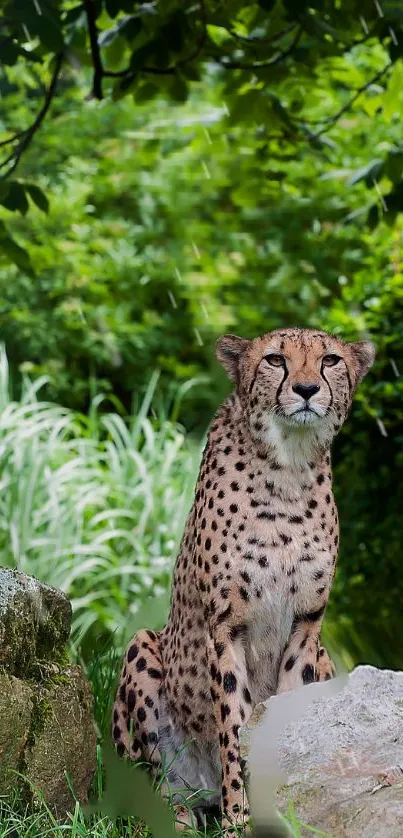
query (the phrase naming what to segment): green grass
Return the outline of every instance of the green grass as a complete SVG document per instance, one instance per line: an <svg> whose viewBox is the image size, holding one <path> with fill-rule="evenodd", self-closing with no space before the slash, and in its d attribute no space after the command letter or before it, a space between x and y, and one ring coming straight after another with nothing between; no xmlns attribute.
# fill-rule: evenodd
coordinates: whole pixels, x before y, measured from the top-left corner
<svg viewBox="0 0 403 838"><path fill-rule="evenodd" d="M66 822L62 823L56 821L44 802L40 806L39 811L33 813L27 812L17 813L16 808L6 802L2 805L2 812L0 826L0 837L5 838L9 836L13 838L44 838L48 836L55 838L61 838L65 836L72 838L135 838L152 838L150 831L138 820L131 818L125 820L121 819L114 822L106 816L87 817L78 801ZM304 825L293 816L289 818L284 818L283 822L288 829L289 838L305 838L306 834L318 835L324 838L333 838L329 834ZM213 825L202 831L193 831L186 834L200 838L225 838L225 834L219 827ZM239 832L239 838L243 838Z"/></svg>
<svg viewBox="0 0 403 838"><path fill-rule="evenodd" d="M3 349L0 356L0 564L14 567L62 589L71 598L73 609L72 642L76 649L90 649L99 638L123 633L127 637L139 608L150 597L167 595L172 567L187 510L190 505L199 453L198 448L187 443L183 429L168 419L152 422L147 417L157 378L151 380L148 392L137 414L126 423L118 412L99 413L99 401L95 400L87 416L38 400L40 382L33 386L26 382L20 402L12 401L9 394L7 359ZM159 620L165 617L159 603Z"/></svg>
<svg viewBox="0 0 403 838"><path fill-rule="evenodd" d="M153 376L141 408L126 423L119 411L100 412L100 399L94 401L88 416L39 400L41 382L24 384L21 398L17 402L10 397L7 357L0 347L0 565L16 568L62 589L71 598L73 609L71 656L81 662L93 684L96 720L101 742L108 742L111 709L122 650L132 633L141 625L158 628L164 621L168 606L171 571L192 495L200 456L200 446L187 441L181 425L161 413L151 421L148 417L158 375ZM105 772L99 747L98 766L92 793L93 804L103 800L101 813L87 814L77 801L65 823L58 823L39 796L36 811L24 811L17 797L0 801L0 838L37 838L71 836L107 838L147 838L151 833L137 817L118 821L105 812L104 784ZM301 828L291 808L287 817L291 836L299 838ZM214 821L199 834L218 838L223 833ZM140 781L130 773L129 798ZM159 835L154 829L155 838L166 838L166 826ZM173 407L174 417L178 411L178 402ZM154 800L150 811L159 806Z"/></svg>

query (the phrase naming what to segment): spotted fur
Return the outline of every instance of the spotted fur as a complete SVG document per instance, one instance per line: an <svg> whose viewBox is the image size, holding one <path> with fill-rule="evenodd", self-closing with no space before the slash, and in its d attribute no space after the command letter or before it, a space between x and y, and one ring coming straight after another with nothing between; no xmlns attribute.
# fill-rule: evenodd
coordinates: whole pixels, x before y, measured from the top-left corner
<svg viewBox="0 0 403 838"><path fill-rule="evenodd" d="M354 391L375 358L370 342L346 343L326 333L300 329L278 330L250 341L226 335L217 342L217 356L237 387L220 408L212 424L203 456L193 506L190 510L174 572L170 614L165 628L159 633L140 631L127 647L113 715L113 737L119 752L150 761L157 769L162 759L169 766L168 779L179 807L184 802L180 789L212 789L212 799L221 805L223 827L244 824L248 820L237 734L258 701L313 681L333 677L334 667L320 640L321 626L334 574L339 541L338 518L332 492L330 444L348 415ZM189 818L181 807L178 819Z"/></svg>

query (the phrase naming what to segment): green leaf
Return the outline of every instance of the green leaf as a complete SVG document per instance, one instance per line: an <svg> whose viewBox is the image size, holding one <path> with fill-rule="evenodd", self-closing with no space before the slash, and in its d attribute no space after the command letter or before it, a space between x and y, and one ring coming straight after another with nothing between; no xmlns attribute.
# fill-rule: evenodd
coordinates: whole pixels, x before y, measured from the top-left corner
<svg viewBox="0 0 403 838"><path fill-rule="evenodd" d="M385 174L391 181L395 183L400 180L403 172L403 149L397 148L390 151L385 161L384 170Z"/></svg>
<svg viewBox="0 0 403 838"><path fill-rule="evenodd" d="M17 181L9 181L6 193L3 197L0 197L0 203L10 211L19 211L23 216L28 211L29 206L25 191L24 185Z"/></svg>
<svg viewBox="0 0 403 838"><path fill-rule="evenodd" d="M14 39L10 38L2 38L0 42L1 43L0 50L1 64L8 66L12 66L16 64L17 61L21 56L30 62L38 62L41 60L38 54L35 50L28 50L26 49Z"/></svg>
<svg viewBox="0 0 403 838"><path fill-rule="evenodd" d="M365 166L359 169L348 181L348 185L353 185L363 180L364 180L367 187L371 188L377 180L381 177L384 165L384 161L381 159L375 159Z"/></svg>
<svg viewBox="0 0 403 838"><path fill-rule="evenodd" d="M66 12L63 18L63 22L66 24L70 24L76 22L81 18L84 13L85 15L83 4L79 3L78 5L71 8Z"/></svg>
<svg viewBox="0 0 403 838"><path fill-rule="evenodd" d="M401 181L394 186L394 188L388 194L384 196L384 200L388 211L391 212L403 212L403 181Z"/></svg>
<svg viewBox="0 0 403 838"><path fill-rule="evenodd" d="M154 54L153 44L148 44L134 51L131 56L130 61L130 69L134 71L141 70L146 63L150 56Z"/></svg>
<svg viewBox="0 0 403 838"><path fill-rule="evenodd" d="M187 41L188 30L187 15L181 10L177 10L170 18L166 25L162 28L161 35L162 39L169 45L169 50L175 53L180 53L185 46Z"/></svg>
<svg viewBox="0 0 403 838"><path fill-rule="evenodd" d="M119 4L120 10L121 12L129 14L133 12L133 0L119 0Z"/></svg>
<svg viewBox="0 0 403 838"><path fill-rule="evenodd" d="M180 102L185 102L187 98L188 94L188 87L186 81L183 76L178 73L173 79L171 84L169 86L169 92L171 96L175 101Z"/></svg>
<svg viewBox="0 0 403 838"><path fill-rule="evenodd" d="M10 181L6 180L0 180L0 203L2 203L3 199L5 199L8 194L10 187Z"/></svg>
<svg viewBox="0 0 403 838"><path fill-rule="evenodd" d="M286 179L287 175L286 172L268 169L263 171L262 170L262 174L267 180L275 182L281 182Z"/></svg>
<svg viewBox="0 0 403 838"><path fill-rule="evenodd" d="M388 49L390 58L393 63L403 57L403 28L395 25L393 27L395 37L393 38L390 37L390 29L388 29L386 37L389 37L389 42Z"/></svg>
<svg viewBox="0 0 403 838"><path fill-rule="evenodd" d="M283 0L283 4L286 11L288 19L293 19L298 20L302 14L306 9L308 5L308 0Z"/></svg>
<svg viewBox="0 0 403 838"><path fill-rule="evenodd" d="M115 102L120 100L135 88L138 83L139 75L134 73L129 76L123 79L119 79L113 88L112 93L112 100Z"/></svg>
<svg viewBox="0 0 403 838"><path fill-rule="evenodd" d="M270 92L269 95L272 105L273 113L277 115L282 123L290 130L294 130L294 124L288 112L281 102L278 96Z"/></svg>
<svg viewBox="0 0 403 838"><path fill-rule="evenodd" d="M127 43L123 37L116 37L108 46L103 49L104 61L104 65L109 69L114 69L118 70L125 69L125 64L124 60Z"/></svg>
<svg viewBox="0 0 403 838"><path fill-rule="evenodd" d="M0 253L4 253L9 261L15 264L29 275L34 276L33 270L29 255L26 250L19 245L9 234L4 222L0 221Z"/></svg>
<svg viewBox="0 0 403 838"><path fill-rule="evenodd" d="M395 224L398 212L389 210L383 214L383 221L386 223L389 228L393 228ZM402 201L401 210L402 212L403 210L403 203Z"/></svg>
<svg viewBox="0 0 403 838"><path fill-rule="evenodd" d="M134 95L135 101L138 103L142 103L147 101L153 98L158 92L158 88L153 82L146 81L137 88Z"/></svg>
<svg viewBox="0 0 403 838"><path fill-rule="evenodd" d="M134 41L143 29L143 24L142 19L135 15L131 15L119 20L116 25L102 33L99 38L100 47L105 47L110 45L119 37L124 36L129 41Z"/></svg>
<svg viewBox="0 0 403 838"><path fill-rule="evenodd" d="M377 204L373 204L370 209L367 216L367 223L371 230L374 230L377 225L379 221L379 208Z"/></svg>
<svg viewBox="0 0 403 838"><path fill-rule="evenodd" d="M31 26L30 33L38 36L40 41L46 48L55 53L62 52L64 45L63 33L60 25L59 25L52 20L43 16L37 16L34 26Z"/></svg>
<svg viewBox="0 0 403 838"><path fill-rule="evenodd" d="M265 11L270 12L272 11L276 4L276 0L258 0L258 3L259 7Z"/></svg>
<svg viewBox="0 0 403 838"><path fill-rule="evenodd" d="M337 43L340 39L340 34L335 28L331 26L324 20L317 16L310 16L310 20L316 32L319 37L326 36L330 36ZM298 4L298 10L296 16L297 18L302 10L299 6L307 5L307 3L301 4L297 0ZM294 3L290 3L287 5L294 6ZM293 18L295 14L293 11Z"/></svg>
<svg viewBox="0 0 403 838"><path fill-rule="evenodd" d="M242 95L237 96L231 109L231 119L235 122L241 121L245 122L249 121L253 122L255 120L260 123L270 123L273 128L273 115L272 104L267 98L263 97L261 91L257 89L251 88Z"/></svg>
<svg viewBox="0 0 403 838"><path fill-rule="evenodd" d="M289 71L286 65L278 63L271 66L262 66L255 69L254 73L259 80L273 84L279 83L285 79L289 77Z"/></svg>
<svg viewBox="0 0 403 838"><path fill-rule="evenodd" d="M114 19L118 14L121 10L121 3L117 0L105 0L105 7L108 14L110 18Z"/></svg>
<svg viewBox="0 0 403 838"><path fill-rule="evenodd" d="M182 69L182 74L187 80L192 82L196 81L196 82L200 81L201 75L201 71L199 67L195 64L186 64Z"/></svg>
<svg viewBox="0 0 403 838"><path fill-rule="evenodd" d="M22 3L21 0L10 0L6 7L6 12L15 23L19 23L21 27L21 35L25 41L28 33L30 38L38 37L42 45L52 52L60 52L63 48L64 44L62 26L59 12L53 4L47 0L40 0L40 5L35 5L35 3Z"/></svg>
<svg viewBox="0 0 403 838"><path fill-rule="evenodd" d="M1 47L1 63L7 66L13 66L17 62L19 55L19 50L17 45L10 39L6 40L2 40Z"/></svg>
<svg viewBox="0 0 403 838"><path fill-rule="evenodd" d="M47 197L41 189L35 184L24 183L25 189L29 194L30 197L37 207L46 213L49 211L49 202Z"/></svg>

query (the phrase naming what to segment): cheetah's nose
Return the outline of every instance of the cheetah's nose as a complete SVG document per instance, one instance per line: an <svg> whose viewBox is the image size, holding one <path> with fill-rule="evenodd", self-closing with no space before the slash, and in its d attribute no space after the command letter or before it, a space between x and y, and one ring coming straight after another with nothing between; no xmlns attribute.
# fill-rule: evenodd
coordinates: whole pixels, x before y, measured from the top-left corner
<svg viewBox="0 0 403 838"><path fill-rule="evenodd" d="M299 395L307 400L310 398L320 390L319 386L315 384L295 384L292 386L292 390Z"/></svg>

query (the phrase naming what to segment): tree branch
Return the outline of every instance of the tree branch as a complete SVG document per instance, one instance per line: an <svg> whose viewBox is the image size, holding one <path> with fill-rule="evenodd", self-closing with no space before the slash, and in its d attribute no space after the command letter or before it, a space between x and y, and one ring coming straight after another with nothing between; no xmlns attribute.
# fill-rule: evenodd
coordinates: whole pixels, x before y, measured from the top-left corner
<svg viewBox="0 0 403 838"><path fill-rule="evenodd" d="M202 20L203 28L201 36L193 51L187 56L174 65L164 68L160 68L146 65L134 72L129 68L119 71L111 71L102 69L102 76L116 78L121 78L129 80L139 73L146 73L158 75L175 75L179 70L183 68L189 63L198 57L205 43L207 36L206 20L205 16L204 3L201 4L202 14Z"/></svg>
<svg viewBox="0 0 403 838"><path fill-rule="evenodd" d="M13 135L7 139L2 141L0 141L0 147L3 147L7 145L16 141L25 135L26 131L24 130Z"/></svg>
<svg viewBox="0 0 403 838"><path fill-rule="evenodd" d="M14 161L7 172L2 176L4 180L16 169L23 154L27 149L46 116L56 91L57 83L62 65L63 59L63 53L59 53L55 59L55 67L49 87L46 93L44 103L30 127L24 131L20 132L12 137L7 143L20 138L19 146L12 151L10 155L0 164L0 169L4 168L9 162Z"/></svg>
<svg viewBox="0 0 403 838"><path fill-rule="evenodd" d="M84 7L87 20L93 67L94 68L93 83L91 95L100 101L103 97L102 86L102 80L105 73L103 68L98 39L98 33L96 23L96 10L94 0L83 0Z"/></svg>
<svg viewBox="0 0 403 838"><path fill-rule="evenodd" d="M243 36L237 33L232 29L226 28L227 32L236 40L248 45L257 45L261 44L266 46L279 40L295 28L297 24L295 20L277 33L270 37L264 38L253 36Z"/></svg>
<svg viewBox="0 0 403 838"><path fill-rule="evenodd" d="M287 49L280 51L276 57L266 62L254 62L246 63L229 61L224 63L222 60L217 60L220 66L226 69L257 70L273 66L279 63L285 58L289 56L297 45L303 33L302 25L300 26L297 31L290 45Z"/></svg>
<svg viewBox="0 0 403 838"><path fill-rule="evenodd" d="M316 139L328 130L331 126L337 122L342 115L347 112L358 98L373 84L380 80L392 66L393 62L390 61L366 83L356 90L354 94L344 106L336 113L330 116L317 121L321 123L325 123L325 127L324 127L314 134L310 136L310 139Z"/></svg>

